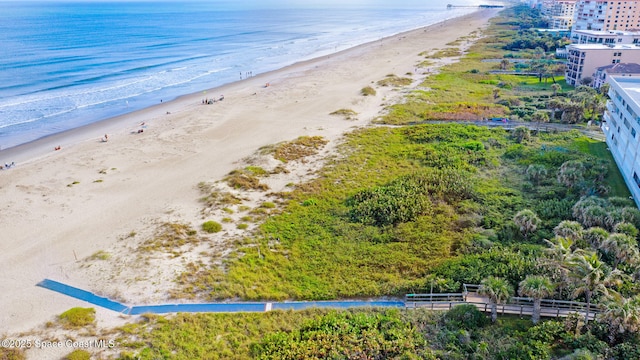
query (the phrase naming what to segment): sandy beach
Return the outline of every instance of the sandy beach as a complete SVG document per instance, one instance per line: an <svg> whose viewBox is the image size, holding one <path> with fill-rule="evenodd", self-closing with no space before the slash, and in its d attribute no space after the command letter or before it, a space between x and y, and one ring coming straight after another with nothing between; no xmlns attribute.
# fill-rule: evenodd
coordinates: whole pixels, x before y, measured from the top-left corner
<svg viewBox="0 0 640 360"><path fill-rule="evenodd" d="M185 263L161 257L152 260L136 269L132 264L135 258L125 256L140 242L150 236L158 224L166 221L186 223L197 229L204 222L198 183L218 181L231 171L240 167L262 147L306 135L319 135L330 141L319 158L331 153L345 132L367 125L384 111L384 106L400 98L428 74L416 65L425 59L421 52L445 48L446 44L483 27L498 10L490 9L421 29L383 39L328 56L300 63L201 93L188 95L150 108L42 139L22 146L0 151L0 164L15 162L16 166L0 172L0 240L0 285L2 289L0 327L6 335L37 328L70 308L90 304L35 286L41 280L48 278L114 297L128 304L152 303L167 298L165 287ZM374 83L389 74L411 77L416 81L406 88L381 87ZM120 324L131 320L105 310L98 310L98 325ZM297 182L322 164L319 160L291 170ZM86 260L99 250L112 255L102 266ZM349 120L329 113L342 108L357 111L357 119ZM378 95L365 97L359 91L366 86L374 86ZM271 184L271 191L282 191L287 179L283 178ZM203 98L218 98L222 95L225 99L210 105L202 105ZM141 274L146 268L163 269L164 280L156 273ZM211 241L235 235L235 230L227 230ZM109 141L100 141L106 133Z"/></svg>

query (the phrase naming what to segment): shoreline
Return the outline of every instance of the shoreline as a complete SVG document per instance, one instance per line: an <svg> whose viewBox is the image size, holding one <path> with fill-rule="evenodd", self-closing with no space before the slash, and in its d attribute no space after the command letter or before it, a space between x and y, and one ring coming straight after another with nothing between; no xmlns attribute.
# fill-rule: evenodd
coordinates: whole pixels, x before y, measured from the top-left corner
<svg viewBox="0 0 640 360"><path fill-rule="evenodd" d="M188 94L171 101L0 151L0 162L16 161L16 167L0 172L0 210L4 230L0 259L3 275L0 284L10 295L0 300L5 311L0 316L0 326L10 332L27 330L39 326L72 307L87 307L86 303L34 286L43 279L48 278L113 297L118 294L127 302L148 302L161 295L157 279L137 279L136 269L116 275L103 271L99 264L86 260L100 250L111 252L114 263L124 259L136 244L127 235L136 232L135 240L153 235L156 226L164 221L183 222L197 227L204 222L197 183L204 181L218 181L253 155L260 147L306 135L324 137L330 141L328 151L332 151L345 132L368 125L388 106L410 89L383 88L374 83L391 73L401 76L414 72L417 63L425 58L418 53L439 48L486 25L501 10L483 9L470 14L361 45L326 56L302 62L206 91L211 96L225 95L225 101L203 106L201 93ZM98 325L121 324L127 320L98 310ZM358 120L349 120L329 114L341 108L351 108L358 112ZM178 265L161 261L148 268L167 268L168 273L181 270ZM378 95L363 97L359 90L368 85L376 86ZM412 74L416 84L427 74ZM100 142L105 133L109 134L109 142ZM144 121L144 133L136 133Z"/></svg>
<svg viewBox="0 0 640 360"><path fill-rule="evenodd" d="M132 126L124 122L129 118L143 116L148 116L153 112L153 116L170 115L173 111L188 110L193 105L201 105L186 103L200 97L203 92L213 94L229 92L247 82L262 80L262 84L270 83L274 75L285 75L304 66L310 66L332 57L346 55L361 48L370 47L377 43L388 41L393 38L405 36L414 33L445 25L448 21L456 21L468 17L472 17L479 12L492 10L479 8L477 11L457 17L447 19L428 25L383 37L379 39L361 44L333 53L305 60L297 61L284 67L258 74L254 76L191 93L178 95L171 100L136 110L123 114L103 119L84 125L52 134L30 141L4 149L0 147L0 164L15 162L17 164L23 164L47 155L56 147L66 148L96 138L98 142L104 133L111 134L121 132L123 126ZM263 86L257 86L257 90ZM182 105L177 109L178 104Z"/></svg>

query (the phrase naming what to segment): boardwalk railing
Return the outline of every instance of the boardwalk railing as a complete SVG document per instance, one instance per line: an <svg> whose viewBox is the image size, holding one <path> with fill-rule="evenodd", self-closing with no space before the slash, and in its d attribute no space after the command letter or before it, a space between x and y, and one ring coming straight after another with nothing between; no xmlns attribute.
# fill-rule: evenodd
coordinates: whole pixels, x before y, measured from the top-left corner
<svg viewBox="0 0 640 360"><path fill-rule="evenodd" d="M429 294L408 294L405 298L405 306L408 308L425 308L433 310L446 310L460 304L470 304L476 306L480 311L487 312L491 312L491 305L486 298L478 295L477 293L481 286L476 284L463 284L463 293ZM566 317L573 313L577 313L586 316L587 304L582 302L547 299L541 301L541 316L546 317ZM504 304L498 304L497 309L498 313L505 314L532 315L533 311L533 299L526 297L512 297ZM589 310L589 319L594 319L602 311L597 305L591 304Z"/></svg>

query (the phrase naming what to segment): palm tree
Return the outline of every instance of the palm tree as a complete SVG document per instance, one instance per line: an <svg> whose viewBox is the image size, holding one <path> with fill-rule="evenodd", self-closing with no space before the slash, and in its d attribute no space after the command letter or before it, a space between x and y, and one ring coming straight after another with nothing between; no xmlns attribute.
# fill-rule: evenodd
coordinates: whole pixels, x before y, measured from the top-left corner
<svg viewBox="0 0 640 360"><path fill-rule="evenodd" d="M636 239L628 235L620 233L613 233L601 245L602 250L613 255L614 257L613 269L615 270L621 262L630 264L636 262L640 256L638 249Z"/></svg>
<svg viewBox="0 0 640 360"><path fill-rule="evenodd" d="M510 63L508 59L504 59L500 62L500 66L502 70L506 70L506 69L509 65Z"/></svg>
<svg viewBox="0 0 640 360"><path fill-rule="evenodd" d="M517 227L518 226L523 235L526 240L528 235L536 230L540 220L536 214L532 211L528 209L524 209L517 213L513 220Z"/></svg>
<svg viewBox="0 0 640 360"><path fill-rule="evenodd" d="M550 120L555 120L556 118L556 113L557 111L561 111L563 112L565 108L567 102L563 99L557 98L552 98L554 99L550 99L547 103L547 108L551 111Z"/></svg>
<svg viewBox="0 0 640 360"><path fill-rule="evenodd" d="M532 164L527 167L525 174L528 180L529 180L535 184L539 184L541 180L545 178L547 175L547 170L545 166L540 164Z"/></svg>
<svg viewBox="0 0 640 360"><path fill-rule="evenodd" d="M559 183L566 186L570 188L574 187L582 181L584 177L585 168L582 162L577 160L570 160L563 163L560 168L558 172L557 179Z"/></svg>
<svg viewBox="0 0 640 360"><path fill-rule="evenodd" d="M575 221L566 220L559 223L554 229L554 234L559 237L570 238L575 242L580 239L582 239L584 230L581 224Z"/></svg>
<svg viewBox="0 0 640 360"><path fill-rule="evenodd" d="M552 275L553 280L559 285L558 291L562 294L565 288L564 285L569 283L569 272L568 265L569 259L573 256L575 248L575 243L571 238L555 237L552 241L544 240L549 246L549 248L545 249L546 258L543 260L543 264L547 266L548 270Z"/></svg>
<svg viewBox="0 0 640 360"><path fill-rule="evenodd" d="M640 331L640 295L631 298L617 297L613 299L605 304L605 311L602 320L608 323L609 327L609 339L611 344L615 343L616 334L623 334L627 332L632 333Z"/></svg>
<svg viewBox="0 0 640 360"><path fill-rule="evenodd" d="M539 128L540 123L544 123L549 122L549 117L547 112L545 111L537 111L532 115L531 120L537 124L536 127L538 130ZM558 84L553 84L556 85Z"/></svg>
<svg viewBox="0 0 640 360"><path fill-rule="evenodd" d="M528 128L524 126L519 126L514 129L512 134L515 139L517 143L521 143L526 140L530 140L530 132Z"/></svg>
<svg viewBox="0 0 640 360"><path fill-rule="evenodd" d="M604 229L600 227L592 227L585 231L583 236L585 241L586 241L590 244L593 249L599 249L602 245L605 240L609 237L609 233Z"/></svg>
<svg viewBox="0 0 640 360"><path fill-rule="evenodd" d="M479 295L488 296L491 307L491 320L495 323L497 319L497 305L502 303L508 299L514 291L511 286L505 279L491 276L482 280L481 285L478 291Z"/></svg>
<svg viewBox="0 0 640 360"><path fill-rule="evenodd" d="M585 323L588 323L590 312L591 302L594 296L601 294L608 297L611 291L607 286L618 284L623 275L617 270L613 270L606 264L600 260L595 252L587 251L577 251L569 260L568 266L570 270L569 277L574 281L575 289L573 295L574 299L583 294L584 294L586 304Z"/></svg>
<svg viewBox="0 0 640 360"><path fill-rule="evenodd" d="M555 286L551 281L551 280L543 276L530 275L520 282L518 291L521 296L525 296L533 298L533 305L532 320L533 324L537 324L539 322L541 313L541 300L546 297L550 296L555 291Z"/></svg>

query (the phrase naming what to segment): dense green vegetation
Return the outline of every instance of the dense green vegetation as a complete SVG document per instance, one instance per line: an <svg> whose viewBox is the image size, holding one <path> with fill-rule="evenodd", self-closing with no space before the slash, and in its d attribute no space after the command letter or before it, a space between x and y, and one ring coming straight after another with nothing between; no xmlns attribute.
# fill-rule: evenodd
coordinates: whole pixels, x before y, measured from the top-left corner
<svg viewBox="0 0 640 360"><path fill-rule="evenodd" d="M432 312L423 310L367 309L348 311L333 311L317 309L297 312L276 312L253 314L179 314L170 318L149 315L140 323L127 325L122 331L117 343L122 350L121 359L154 359L161 358L184 359L310 359L315 358L360 359L364 358L395 359L545 359L566 357L566 359L596 359L600 358L633 359L640 357L639 349L631 342L620 342L611 346L600 338L607 330L602 326L595 326L593 332L582 332L580 318L572 317L561 320L548 320L534 325L530 321L502 315L494 325L472 305L460 305L447 312Z"/></svg>
<svg viewBox="0 0 640 360"><path fill-rule="evenodd" d="M563 82L565 66L561 60L555 59L555 49L568 43L564 38L530 29L530 24L540 23L538 14L525 7L516 7L503 12L502 16L494 19L482 38L475 42L458 62L441 68L437 74L427 77L421 85L425 90L414 91L404 103L390 106L390 114L381 121L390 124L407 124L430 120L479 120L486 118L509 116L512 120L539 121L540 117L535 114L545 113L552 121L574 123L591 119L596 120L604 104L604 96L587 87L574 91ZM426 54L425 66L429 66L429 60L441 56L436 54Z"/></svg>

